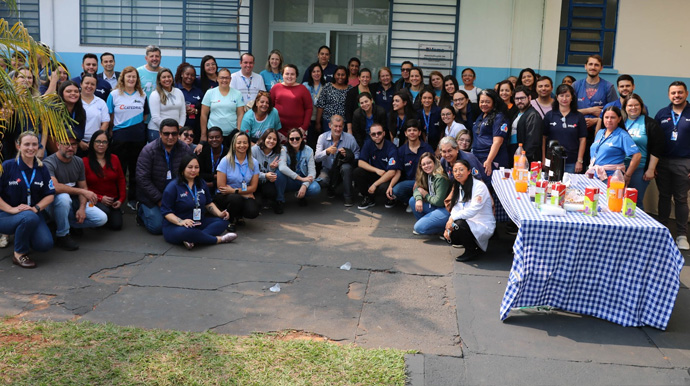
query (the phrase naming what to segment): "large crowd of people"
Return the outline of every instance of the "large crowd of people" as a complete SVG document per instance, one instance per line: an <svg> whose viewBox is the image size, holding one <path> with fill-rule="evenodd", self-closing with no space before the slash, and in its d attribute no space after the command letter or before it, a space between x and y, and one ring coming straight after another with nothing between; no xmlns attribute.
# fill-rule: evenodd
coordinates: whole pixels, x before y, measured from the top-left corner
<svg viewBox="0 0 690 386"><path fill-rule="evenodd" d="M331 64L329 46L320 47L315 61L301 74L295 65L284 63L281 51L271 51L260 74L255 72L255 56L248 52L240 56L240 71L219 68L214 57L207 54L198 65L182 62L175 70L161 67L161 50L154 45L145 49L145 65L115 71L115 55L106 52L99 56L103 72L98 72L98 55L85 54L80 75L70 79L63 72L43 68L37 75L21 64L22 53L0 62L13 79L16 91L36 97L56 92L70 115L68 142L58 141L26 119L17 121L2 143L4 160L0 188L0 246L7 246L7 235L14 235L14 263L25 268L36 267L29 250L44 251L56 246L70 251L80 247L71 236L85 228L122 229L125 206L136 212L137 224L171 243L184 245L228 243L237 237L237 228L267 209L282 215L293 191L300 207L325 188L329 200L341 196L344 206L365 210L383 201L385 208L404 207L416 218L413 234L438 236L450 244L466 248L457 261L473 259L485 251L498 221L506 221L509 234L518 230L506 217L490 183L493 170L511 167L519 144L529 161L544 161L549 142L556 140L565 150L565 171L572 173L592 173L602 179L621 169L629 186L638 189L641 209L647 184L655 178L659 189L659 221L667 224L674 199L678 247L687 251L688 190L690 186L690 109L686 84L677 80L668 87L670 103L652 118L629 75L620 75L616 86L599 77L603 60L595 54L587 58L585 79L565 78L560 85L528 68L484 90L475 86L476 74L471 68L462 69L460 79L433 70L426 79L422 70L409 61L402 62L401 77L394 82L391 69L382 66L375 75L355 57L346 66ZM2 120L18 112L5 107Z"/></svg>

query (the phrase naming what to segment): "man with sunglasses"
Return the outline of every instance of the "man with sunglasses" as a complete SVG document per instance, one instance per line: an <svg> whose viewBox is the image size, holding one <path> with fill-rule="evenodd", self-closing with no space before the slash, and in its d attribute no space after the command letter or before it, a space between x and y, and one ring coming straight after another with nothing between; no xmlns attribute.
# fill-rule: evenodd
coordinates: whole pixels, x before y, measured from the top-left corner
<svg viewBox="0 0 690 386"><path fill-rule="evenodd" d="M179 123L173 119L164 119L160 125L159 132L160 138L148 143L142 150L138 158L136 167L137 197L139 204L137 210L137 222L145 227L149 233L156 235L162 234L162 223L163 219L160 208L163 191L171 180L177 175L180 162L184 155L193 153L188 145L179 139Z"/></svg>
<svg viewBox="0 0 690 386"><path fill-rule="evenodd" d="M370 135L371 141L365 141L358 162L358 166L353 173L353 180L363 199L358 208L362 210L375 206L375 195L378 189L383 196L398 168L397 149L385 136L383 127L379 123L374 123L370 128Z"/></svg>
<svg viewBox="0 0 690 386"><path fill-rule="evenodd" d="M411 61L404 61L401 66L401 78L397 80L394 84L395 91L398 91L402 89L409 89L411 85L409 81L410 73L411 70L414 66Z"/></svg>
<svg viewBox="0 0 690 386"><path fill-rule="evenodd" d="M94 205L99 201L97 195L88 189L85 177L85 169L82 159L75 156L79 141L71 136L66 143L57 143L58 151L46 158L44 162L51 176L51 181L55 188L55 200L45 209L56 225L56 236L55 245L67 251L75 251L80 247L72 238L70 232L71 227L77 229L99 227L107 223L107 215ZM27 175L28 179L32 180L33 176Z"/></svg>

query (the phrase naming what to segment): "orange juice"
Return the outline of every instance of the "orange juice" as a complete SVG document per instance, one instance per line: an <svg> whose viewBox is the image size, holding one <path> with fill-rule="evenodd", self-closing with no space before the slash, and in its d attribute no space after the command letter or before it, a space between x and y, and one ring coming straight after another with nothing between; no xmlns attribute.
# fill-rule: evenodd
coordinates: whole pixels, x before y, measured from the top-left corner
<svg viewBox="0 0 690 386"><path fill-rule="evenodd" d="M528 170L524 169L519 169L517 173L517 178L515 181L515 188L517 192L525 193L528 189Z"/></svg>
<svg viewBox="0 0 690 386"><path fill-rule="evenodd" d="M611 180L610 185L608 189L608 208L613 212L621 212L623 204L623 199L625 184L624 182L616 181Z"/></svg>
<svg viewBox="0 0 690 386"><path fill-rule="evenodd" d="M515 153L514 154L514 159L512 175L513 179L516 180L518 179L518 174L517 169L520 169L519 165L521 156L524 154L524 149L523 151L522 143L519 143L519 145ZM524 168L526 168L530 165L528 165Z"/></svg>

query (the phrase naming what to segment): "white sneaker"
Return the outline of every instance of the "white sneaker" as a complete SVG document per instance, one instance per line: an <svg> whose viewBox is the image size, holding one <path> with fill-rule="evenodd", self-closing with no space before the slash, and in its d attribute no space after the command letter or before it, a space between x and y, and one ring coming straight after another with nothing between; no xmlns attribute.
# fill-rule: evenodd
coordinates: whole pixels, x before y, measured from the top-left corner
<svg viewBox="0 0 690 386"><path fill-rule="evenodd" d="M676 240L676 243L679 250L690 250L690 244L689 244L686 236L678 236Z"/></svg>
<svg viewBox="0 0 690 386"><path fill-rule="evenodd" d="M0 236L0 248L4 248L8 246L8 235L4 234L3 234L1 235Z"/></svg>

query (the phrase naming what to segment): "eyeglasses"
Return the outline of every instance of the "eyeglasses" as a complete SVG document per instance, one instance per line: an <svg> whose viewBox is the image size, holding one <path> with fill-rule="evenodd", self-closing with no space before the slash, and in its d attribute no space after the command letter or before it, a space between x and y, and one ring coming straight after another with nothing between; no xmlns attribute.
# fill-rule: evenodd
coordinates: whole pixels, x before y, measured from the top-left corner
<svg viewBox="0 0 690 386"><path fill-rule="evenodd" d="M108 143L108 141L96 140L94 142L95 145L107 145Z"/></svg>
<svg viewBox="0 0 690 386"><path fill-rule="evenodd" d="M289 141L294 142L300 141L303 138L299 137L291 137L290 136Z"/></svg>
<svg viewBox="0 0 690 386"><path fill-rule="evenodd" d="M218 77L219 80L229 80L232 78L229 76L221 76L223 77Z"/></svg>
<svg viewBox="0 0 690 386"><path fill-rule="evenodd" d="M161 136L162 135L166 137L174 136L178 136L179 134L179 133L175 131L176 132L161 132Z"/></svg>
<svg viewBox="0 0 690 386"><path fill-rule="evenodd" d="M441 113L441 117L451 117L452 115L452 113Z"/></svg>
<svg viewBox="0 0 690 386"><path fill-rule="evenodd" d="M514 100L517 101L525 100L529 99L525 96L523 97L515 97Z"/></svg>
<svg viewBox="0 0 690 386"><path fill-rule="evenodd" d="M78 143L63 143L62 145L68 148L75 147L79 146L78 145Z"/></svg>
<svg viewBox="0 0 690 386"><path fill-rule="evenodd" d="M191 133L183 133L184 136L188 138L194 138L194 134L193 133L189 134Z"/></svg>
<svg viewBox="0 0 690 386"><path fill-rule="evenodd" d="M411 68L401 68L401 72L407 72L411 71Z"/></svg>
<svg viewBox="0 0 690 386"><path fill-rule="evenodd" d="M379 132L370 132L370 136L374 137L383 135L383 131Z"/></svg>

